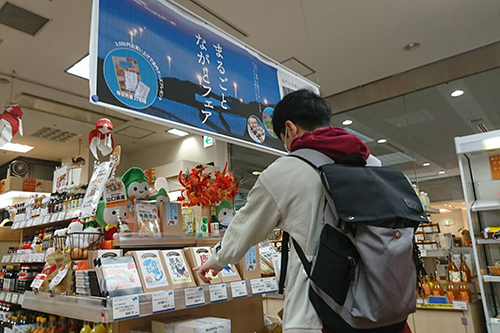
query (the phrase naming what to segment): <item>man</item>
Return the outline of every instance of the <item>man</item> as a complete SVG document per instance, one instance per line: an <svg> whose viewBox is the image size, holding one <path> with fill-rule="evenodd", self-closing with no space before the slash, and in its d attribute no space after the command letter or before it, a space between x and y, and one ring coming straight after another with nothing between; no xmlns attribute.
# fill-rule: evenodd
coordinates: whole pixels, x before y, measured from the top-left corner
<svg viewBox="0 0 500 333"><path fill-rule="evenodd" d="M236 264L245 254L249 248L265 238L275 228L279 228L289 233L292 239L296 240L308 256L314 255L318 248L325 201L325 195L321 181L317 171L305 162L295 157L286 156L280 158L263 171L249 195L247 203L234 218L226 232L222 241L214 249L211 260L198 269L197 273L206 283L211 280L205 276L210 269L216 272L229 263ZM337 127L330 127L331 119L331 108L324 99L307 90L300 90L286 95L277 105L273 117L273 127L275 132L281 139L287 151L293 151L303 148L315 149L327 155L334 160L338 160L348 155L360 155L367 159L370 153L366 145L358 138ZM301 263L293 247L290 252L287 277L283 325L284 333L318 333L322 331L323 325L309 300L309 282Z"/></svg>

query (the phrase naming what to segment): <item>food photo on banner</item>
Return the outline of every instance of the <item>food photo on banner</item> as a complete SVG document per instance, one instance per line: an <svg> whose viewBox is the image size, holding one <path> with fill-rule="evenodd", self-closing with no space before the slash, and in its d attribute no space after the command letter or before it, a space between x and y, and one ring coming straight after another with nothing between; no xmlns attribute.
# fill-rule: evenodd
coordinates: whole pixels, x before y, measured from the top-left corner
<svg viewBox="0 0 500 333"><path fill-rule="evenodd" d="M275 106L286 93L305 87L320 93L317 86L280 66L274 64L239 42L188 13L183 13L173 5L165 1L153 0L94 0L93 27L93 37L91 41L91 57L98 57L93 61L97 68L91 69L91 80L92 102L126 112L138 112L166 121L183 125L194 129L276 150L283 150L283 145L272 129L272 117Z"/></svg>

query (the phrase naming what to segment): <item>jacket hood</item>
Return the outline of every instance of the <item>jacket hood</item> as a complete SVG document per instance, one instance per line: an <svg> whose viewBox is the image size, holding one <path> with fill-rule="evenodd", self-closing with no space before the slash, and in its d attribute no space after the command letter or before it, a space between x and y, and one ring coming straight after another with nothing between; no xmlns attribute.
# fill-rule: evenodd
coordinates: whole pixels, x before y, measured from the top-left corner
<svg viewBox="0 0 500 333"><path fill-rule="evenodd" d="M362 156L366 159L370 156L370 151L363 141L356 136L347 132L343 129L339 127L328 127L311 132L307 132L293 140L291 146L291 152L301 149L307 148L316 150L330 157L335 161L337 161L348 155L358 155Z"/></svg>

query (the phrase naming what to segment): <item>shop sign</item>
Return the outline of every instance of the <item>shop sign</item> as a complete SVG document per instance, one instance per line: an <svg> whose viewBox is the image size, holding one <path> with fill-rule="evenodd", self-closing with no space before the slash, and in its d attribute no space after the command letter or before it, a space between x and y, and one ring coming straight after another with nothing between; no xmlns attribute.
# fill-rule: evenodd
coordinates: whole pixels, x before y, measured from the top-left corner
<svg viewBox="0 0 500 333"><path fill-rule="evenodd" d="M22 191L31 192L35 192L37 183L36 179L24 178L23 181L22 187Z"/></svg>
<svg viewBox="0 0 500 333"><path fill-rule="evenodd" d="M271 127L274 108L285 94L305 87L319 93L319 86L288 69L173 2L160 0L93 0L93 6L90 51L90 72L91 102L132 116L181 128L195 133L204 134L235 143L276 152L283 152L283 145Z"/></svg>
<svg viewBox="0 0 500 333"><path fill-rule="evenodd" d="M493 156L489 156L490 167L492 175L492 179L495 180L496 180L500 179L500 155L495 155Z"/></svg>
<svg viewBox="0 0 500 333"><path fill-rule="evenodd" d="M204 148L208 148L213 146L214 144L214 139L212 137L208 136L203 136L203 138Z"/></svg>

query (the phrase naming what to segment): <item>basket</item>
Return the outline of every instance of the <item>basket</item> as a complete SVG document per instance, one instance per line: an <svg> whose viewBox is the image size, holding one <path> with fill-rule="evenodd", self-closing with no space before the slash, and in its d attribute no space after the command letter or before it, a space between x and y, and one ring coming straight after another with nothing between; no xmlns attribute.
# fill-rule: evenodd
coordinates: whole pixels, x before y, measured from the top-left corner
<svg viewBox="0 0 500 333"><path fill-rule="evenodd" d="M494 276L500 276L500 266L487 266L488 268Z"/></svg>
<svg viewBox="0 0 500 333"><path fill-rule="evenodd" d="M104 240L104 234L97 232L90 233L84 232L77 232L66 235L65 246L70 249L70 253L71 259L75 260L82 259L88 259L88 250L95 250L99 249L99 244Z"/></svg>

